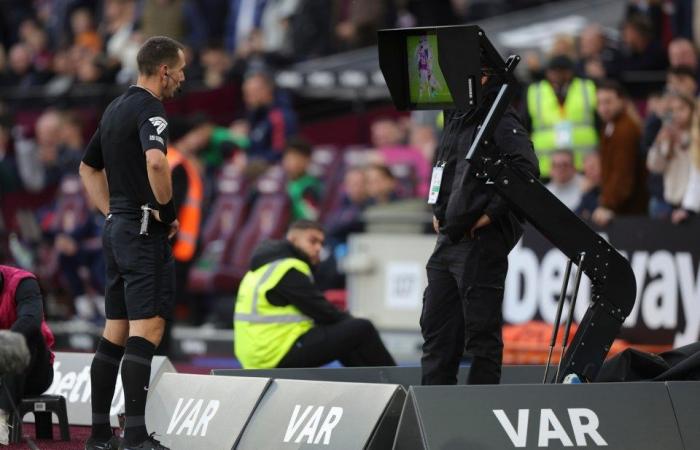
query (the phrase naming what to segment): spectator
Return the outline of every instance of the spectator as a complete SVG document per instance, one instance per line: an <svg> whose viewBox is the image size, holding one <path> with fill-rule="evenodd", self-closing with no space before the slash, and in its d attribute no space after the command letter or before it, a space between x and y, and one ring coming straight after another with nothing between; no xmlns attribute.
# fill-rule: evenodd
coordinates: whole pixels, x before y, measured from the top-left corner
<svg viewBox="0 0 700 450"><path fill-rule="evenodd" d="M16 89L24 90L30 87L40 84L40 79L34 70L32 64L31 48L26 44L22 43L17 43L10 48L8 60L8 67L1 81L5 87L9 87Z"/></svg>
<svg viewBox="0 0 700 450"><path fill-rule="evenodd" d="M319 215L319 206L322 188L321 183L317 178L309 174L308 171L311 161L311 156L312 150L310 145L306 142L300 139L293 139L288 142L282 158L282 164L287 180L287 191L291 200L293 220L316 220Z"/></svg>
<svg viewBox="0 0 700 450"><path fill-rule="evenodd" d="M250 131L249 137L250 143L248 154L249 159L261 159L269 163L274 163L279 161L286 146L286 140L296 132L296 117L291 108L280 99L280 95L276 95L274 83L268 74L261 72L256 72L247 76L243 84L243 95Z"/></svg>
<svg viewBox="0 0 700 450"><path fill-rule="evenodd" d="M58 166L61 167L62 175L69 174L77 174L84 149L85 144L82 123L79 117L73 112L63 112L60 117L59 144Z"/></svg>
<svg viewBox="0 0 700 450"><path fill-rule="evenodd" d="M627 89L635 97L644 97L653 86L641 81L635 80L635 72L652 71L658 71L665 70L668 64L665 52L659 40L655 39L654 31L650 22L646 17L638 14L633 14L624 21L622 29L622 48L616 59L611 65L608 76L612 78L623 80Z"/></svg>
<svg viewBox="0 0 700 450"><path fill-rule="evenodd" d="M317 57L325 55L331 52L333 44L331 36L333 24L327 19L332 16L333 2L326 0L301 0L297 13L291 20L291 36L293 49L293 53L298 60L302 60L313 57Z"/></svg>
<svg viewBox="0 0 700 450"><path fill-rule="evenodd" d="M690 168L692 164L690 155L691 133L691 128L693 113L695 109L694 99L678 93L671 93L669 100L671 115L670 120L662 126L647 156L647 166L650 171L657 174L663 174L663 182L664 188L663 193L665 201L676 210L680 208L687 190L691 172Z"/></svg>
<svg viewBox="0 0 700 450"><path fill-rule="evenodd" d="M34 19L26 19L19 25L19 33L21 41L27 45L32 59L32 66L39 79L39 82L42 83L48 79L51 63L52 55L47 46L48 40L46 33Z"/></svg>
<svg viewBox="0 0 700 450"><path fill-rule="evenodd" d="M261 22L262 42L262 50L268 57L280 62L287 62L293 59L293 40L291 34L292 30L291 23L300 6L301 0L267 0L262 16Z"/></svg>
<svg viewBox="0 0 700 450"><path fill-rule="evenodd" d="M219 45L212 44L203 49L201 53L201 63L203 71L203 77L202 81L207 88L212 89L221 88L230 78L230 73L232 68L233 62L229 54Z"/></svg>
<svg viewBox="0 0 700 450"><path fill-rule="evenodd" d="M667 79L666 86L668 90L680 93L686 96L694 97L697 91L698 84L695 72L689 66L677 66L669 68L667 75Z"/></svg>
<svg viewBox="0 0 700 450"><path fill-rule="evenodd" d="M71 13L71 29L73 36L73 45L78 48L87 51L90 55L95 55L99 54L102 48L102 39L95 29L93 20L93 16L89 9L85 8L78 8Z"/></svg>
<svg viewBox="0 0 700 450"><path fill-rule="evenodd" d="M252 257L250 270L242 280L236 301L234 319L234 342L236 355L244 368L303 367L316 367L338 360L345 366L394 366L395 362L384 346L375 328L368 320L355 318L339 310L329 303L317 286L312 275L312 268L319 263L324 237L323 231L319 224L308 221L298 221L292 224L285 239L281 241L265 241L256 248ZM287 320L274 320L282 314Z"/></svg>
<svg viewBox="0 0 700 450"><path fill-rule="evenodd" d="M184 41L185 31L185 20L184 11L186 0L143 0L141 16L141 31L144 39L155 36L167 36L180 42Z"/></svg>
<svg viewBox="0 0 700 450"><path fill-rule="evenodd" d="M52 63L52 70L53 76L44 87L46 95L51 96L59 96L69 91L75 80L75 68L71 60L70 50L62 49L55 53Z"/></svg>
<svg viewBox="0 0 700 450"><path fill-rule="evenodd" d="M8 427L13 404L18 404L21 398L31 395L39 395L51 386L54 374L53 367L54 357L53 350L55 339L44 318L43 302L39 285L34 275L23 270L0 264L0 330L8 330L21 334L26 342L30 355L29 366L20 374L3 375L3 388L0 392L0 445L9 445ZM8 391L13 398L7 397Z"/></svg>
<svg viewBox="0 0 700 450"><path fill-rule="evenodd" d="M676 38L668 45L668 58L670 67L681 67L679 66L689 67L693 72L697 72L698 68L698 57L697 52L693 44L690 40L683 38Z"/></svg>
<svg viewBox="0 0 700 450"><path fill-rule="evenodd" d="M592 81L579 78L574 75L574 63L568 56L558 55L550 60L545 79L529 86L527 90L527 97L524 118L525 125L531 130L531 138L540 163L541 176L550 177L551 155L556 149L572 149L576 168L581 169L584 155L594 149L598 142L595 124L596 90Z"/></svg>
<svg viewBox="0 0 700 450"><path fill-rule="evenodd" d="M140 45L139 38L135 35L136 23L136 0L105 0L104 7L103 32L109 69L117 73L117 83L127 83L134 80L137 74L136 59L136 54Z"/></svg>
<svg viewBox="0 0 700 450"><path fill-rule="evenodd" d="M14 156L11 152L11 141L10 122L5 118L0 118L0 202L6 193L15 191L21 184L17 176L17 169Z"/></svg>
<svg viewBox="0 0 700 450"><path fill-rule="evenodd" d="M645 214L647 206L646 179L644 164L639 155L641 132L639 124L631 117L627 107L626 96L620 84L614 81L605 81L598 85L597 99L598 103L597 109L602 122L600 150L601 182L600 204L592 214L592 219L598 226L605 226L617 215Z"/></svg>
<svg viewBox="0 0 700 450"><path fill-rule="evenodd" d="M645 162L649 151L655 141L658 133L662 126L663 122L670 120L671 113L670 113L668 97L660 92L650 94L647 103L647 116L644 123L641 147L641 156ZM647 177L647 186L650 198L648 207L650 217L660 219L664 219L670 217L673 208L665 202L663 192L663 176L650 172Z"/></svg>
<svg viewBox="0 0 700 450"><path fill-rule="evenodd" d="M582 195L582 179L581 175L577 174L574 165L573 153L568 150L558 150L552 154L551 175L551 180L546 186L555 196L571 210L576 210L580 203Z"/></svg>
<svg viewBox="0 0 700 450"><path fill-rule="evenodd" d="M685 220L692 214L700 213L700 117L698 117L697 104L696 105L696 113L693 119L692 130L692 137L690 153L691 160L689 182L680 208L674 211L671 217L673 223L679 223Z"/></svg>
<svg viewBox="0 0 700 450"><path fill-rule="evenodd" d="M250 42L253 31L259 29L265 4L265 0L229 0L229 5L224 34L225 46L226 50L232 54L241 54L245 59L250 51Z"/></svg>
<svg viewBox="0 0 700 450"><path fill-rule="evenodd" d="M586 220L590 220L594 211L598 206L600 191L601 175L600 158L598 152L593 152L586 155L584 159L583 180L581 185L582 195L580 203L576 211L577 214Z"/></svg>
<svg viewBox="0 0 700 450"><path fill-rule="evenodd" d="M36 140L20 139L16 140L15 145L16 155L19 175L25 188L31 192L38 192L47 187L57 184L62 176L65 168L60 166L59 155L61 117L56 110L48 110L40 116L35 125Z"/></svg>
<svg viewBox="0 0 700 450"><path fill-rule="evenodd" d="M579 37L579 50L580 58L577 64L577 74L582 77L597 80L601 80L605 78L607 68L615 58L615 50L608 44L608 40L602 28L599 24L590 24L583 29Z"/></svg>
<svg viewBox="0 0 700 450"><path fill-rule="evenodd" d="M376 30L383 27L387 11L387 1L383 0L333 0L334 8L334 16L333 21L335 25L334 34L336 42L336 50L342 51L371 45L376 42Z"/></svg>
<svg viewBox="0 0 700 450"><path fill-rule="evenodd" d="M367 168L365 174L366 174L367 190L371 205L380 205L390 203L399 199L397 192L397 180L391 171L387 166L379 164L374 164Z"/></svg>
<svg viewBox="0 0 700 450"><path fill-rule="evenodd" d="M416 195L423 197L427 196L430 180L431 169L430 164L432 159L427 159L420 149L405 144L405 134L394 119L384 118L371 123L371 142L376 151L374 159L375 163L386 165L390 167L408 166L415 177L408 179L407 194L411 196ZM425 146L431 143L420 142L421 136L416 134L417 142Z"/></svg>
<svg viewBox="0 0 700 450"><path fill-rule="evenodd" d="M359 168L350 168L345 172L342 189L343 191L339 207L332 213L327 221L327 228L328 243L332 246L345 243L349 234L363 231L364 227L364 223L361 217L362 213L368 202L367 181L365 171Z"/></svg>

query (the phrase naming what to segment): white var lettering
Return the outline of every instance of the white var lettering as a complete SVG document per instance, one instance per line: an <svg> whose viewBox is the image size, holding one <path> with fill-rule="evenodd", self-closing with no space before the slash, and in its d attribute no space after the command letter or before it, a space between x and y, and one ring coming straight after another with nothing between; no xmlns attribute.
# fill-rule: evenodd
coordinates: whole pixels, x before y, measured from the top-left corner
<svg viewBox="0 0 700 450"><path fill-rule="evenodd" d="M301 443L304 439L307 444L318 444L329 445L330 443L333 429L338 425L343 414L343 408L337 407L331 407L324 416L325 407L321 406L306 406L302 412L302 405L297 404L294 408L283 440L285 442L290 442L294 439L294 443Z"/></svg>

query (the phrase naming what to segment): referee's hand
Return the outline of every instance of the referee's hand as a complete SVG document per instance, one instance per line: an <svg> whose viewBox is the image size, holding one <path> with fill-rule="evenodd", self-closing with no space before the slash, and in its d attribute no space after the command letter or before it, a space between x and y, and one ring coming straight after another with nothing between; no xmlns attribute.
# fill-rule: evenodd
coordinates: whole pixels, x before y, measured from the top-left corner
<svg viewBox="0 0 700 450"><path fill-rule="evenodd" d="M168 235L168 239L172 239L177 233L179 229L179 223L177 219L176 219L170 225L169 224L170 228Z"/></svg>

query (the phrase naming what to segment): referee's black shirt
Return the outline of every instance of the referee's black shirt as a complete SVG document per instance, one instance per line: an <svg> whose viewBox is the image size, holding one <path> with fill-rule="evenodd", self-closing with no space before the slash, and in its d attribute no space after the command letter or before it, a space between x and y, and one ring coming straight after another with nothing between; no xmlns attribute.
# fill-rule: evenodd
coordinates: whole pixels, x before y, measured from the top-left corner
<svg viewBox="0 0 700 450"><path fill-rule="evenodd" d="M148 91L140 87L130 86L126 92L111 102L104 113L97 130L88 144L82 162L98 170L106 169L110 201L110 213L140 213L140 206L147 203L153 206L157 205L148 179L145 152L150 149L157 149L167 153L168 128L164 107L161 102Z"/></svg>

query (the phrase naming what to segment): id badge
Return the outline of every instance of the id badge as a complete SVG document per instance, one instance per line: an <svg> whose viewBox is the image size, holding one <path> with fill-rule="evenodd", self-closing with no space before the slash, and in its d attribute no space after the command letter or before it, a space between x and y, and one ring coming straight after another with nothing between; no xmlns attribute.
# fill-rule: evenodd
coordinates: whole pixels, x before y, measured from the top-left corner
<svg viewBox="0 0 700 450"><path fill-rule="evenodd" d="M560 149L571 149L573 142L573 124L568 121L563 121L558 123L554 125L555 139L556 147Z"/></svg>
<svg viewBox="0 0 700 450"><path fill-rule="evenodd" d="M436 204L438 199L442 180L444 169L445 163L434 167L433 168L430 187L428 200L428 204Z"/></svg>

